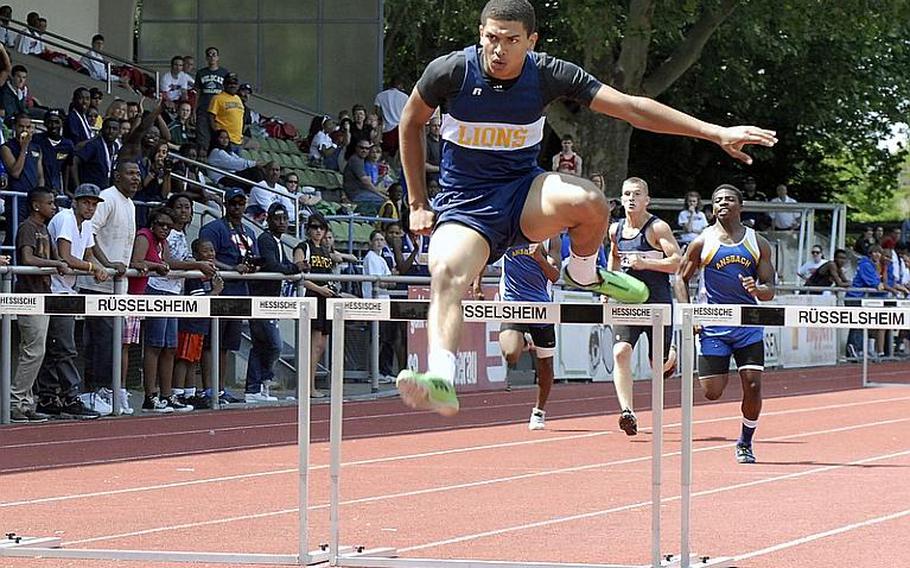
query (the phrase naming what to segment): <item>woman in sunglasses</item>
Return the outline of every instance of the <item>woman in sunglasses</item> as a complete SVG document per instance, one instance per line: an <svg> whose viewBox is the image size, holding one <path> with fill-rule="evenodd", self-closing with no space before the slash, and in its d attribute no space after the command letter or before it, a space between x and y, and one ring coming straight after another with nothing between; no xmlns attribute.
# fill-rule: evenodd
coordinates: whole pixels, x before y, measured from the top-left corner
<svg viewBox="0 0 910 568"><path fill-rule="evenodd" d="M804 285L808 279L809 280L818 268L827 262L824 256L822 249L820 245L814 245L811 249L810 258L798 268L797 274Z"/></svg>
<svg viewBox="0 0 910 568"><path fill-rule="evenodd" d="M311 321L312 336L311 347L310 398L323 398L327 394L315 388L315 371L317 363L321 359L325 349L328 337L331 333L331 322L327 320L326 298L337 297L337 291L324 282L315 282L305 279L303 283L306 290L306 297L317 297L317 318ZM325 237L328 231L328 223L320 214L312 214L307 221L307 239L294 248L293 257L294 263L306 262L309 267L305 274L333 274L334 263L330 251L326 248Z"/></svg>

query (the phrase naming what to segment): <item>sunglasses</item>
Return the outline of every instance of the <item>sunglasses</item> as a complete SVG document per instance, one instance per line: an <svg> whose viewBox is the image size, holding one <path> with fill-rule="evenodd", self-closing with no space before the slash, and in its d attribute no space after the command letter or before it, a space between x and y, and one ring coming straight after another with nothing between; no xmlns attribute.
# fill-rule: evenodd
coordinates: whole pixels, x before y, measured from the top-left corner
<svg viewBox="0 0 910 568"><path fill-rule="evenodd" d="M369 150L373 147L372 145L368 146L358 145L357 148L363 150Z"/></svg>
<svg viewBox="0 0 910 568"><path fill-rule="evenodd" d="M313 230L323 230L324 232L328 228L322 225L308 225L307 228Z"/></svg>
<svg viewBox="0 0 910 568"><path fill-rule="evenodd" d="M813 249L812 254L822 254L822 251L820 250L814 250Z"/></svg>

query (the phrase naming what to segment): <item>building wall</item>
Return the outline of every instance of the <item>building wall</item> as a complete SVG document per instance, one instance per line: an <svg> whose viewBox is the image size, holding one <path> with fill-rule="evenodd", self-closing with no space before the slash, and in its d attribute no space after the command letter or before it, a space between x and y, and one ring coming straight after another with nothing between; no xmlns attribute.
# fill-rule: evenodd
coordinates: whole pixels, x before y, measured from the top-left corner
<svg viewBox="0 0 910 568"><path fill-rule="evenodd" d="M219 47L222 66L239 75L241 81L250 83L258 90L272 97L294 103L318 112L335 112L359 102L369 107L382 84L381 37L383 27L382 0L143 0L138 55L139 63L164 69L173 54L195 54L198 69L205 65L204 50L209 45Z"/></svg>
<svg viewBox="0 0 910 568"><path fill-rule="evenodd" d="M48 20L48 30L76 41L87 45L91 43L91 36L98 32L99 12L99 0L6 0L1 3L11 5L14 19L25 23L27 13L33 11L37 12Z"/></svg>

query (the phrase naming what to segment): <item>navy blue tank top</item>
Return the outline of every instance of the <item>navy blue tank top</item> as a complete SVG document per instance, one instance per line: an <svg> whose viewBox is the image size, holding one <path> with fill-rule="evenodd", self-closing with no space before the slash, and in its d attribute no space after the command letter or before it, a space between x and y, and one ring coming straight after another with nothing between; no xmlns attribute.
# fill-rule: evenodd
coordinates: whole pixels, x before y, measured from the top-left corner
<svg viewBox="0 0 910 568"><path fill-rule="evenodd" d="M451 103L441 122L441 158L439 183L442 190L450 189L487 191L494 190L504 183L519 179L537 168L537 159L543 135L545 119L543 113L544 105L538 68L528 54L521 75L511 87L502 91L497 90L485 81L475 45L464 49L466 64L465 79L458 95Z"/></svg>
<svg viewBox="0 0 910 568"><path fill-rule="evenodd" d="M632 257L636 256L657 259L665 258L664 252L653 247L647 239L646 235L648 229L658 218L652 215L633 238L623 238L623 230L625 223L625 218L619 220L616 232L616 248L620 261L620 266L623 272L640 280L648 286L650 293L647 303L672 303L672 296L670 282L668 273L651 270L634 270L629 267Z"/></svg>

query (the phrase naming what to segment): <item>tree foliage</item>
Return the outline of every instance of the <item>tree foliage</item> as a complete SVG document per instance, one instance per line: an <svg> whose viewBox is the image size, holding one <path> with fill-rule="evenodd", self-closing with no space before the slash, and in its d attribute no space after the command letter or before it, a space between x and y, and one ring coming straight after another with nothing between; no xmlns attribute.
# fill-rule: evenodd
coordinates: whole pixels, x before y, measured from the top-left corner
<svg viewBox="0 0 910 568"><path fill-rule="evenodd" d="M606 83L626 92L650 96L703 119L721 124L755 124L777 130L781 142L773 149L751 149L756 161L749 171L765 187L787 182L799 200L812 201L856 194L857 188L884 203L897 184L897 173L904 156L892 154L881 146L894 123L906 120L910 87L910 0L777 0L536 0L541 39L537 48L578 63ZM622 122L597 116L585 109L556 104L549 112L555 130L577 134L587 164L594 170L604 170L613 187L628 174L640 175L652 182L652 193L674 197L689 189L708 190L719 182L735 180L746 170L711 143L633 131ZM477 40L478 15L483 1L386 0L386 73L413 82L431 58Z"/></svg>

